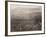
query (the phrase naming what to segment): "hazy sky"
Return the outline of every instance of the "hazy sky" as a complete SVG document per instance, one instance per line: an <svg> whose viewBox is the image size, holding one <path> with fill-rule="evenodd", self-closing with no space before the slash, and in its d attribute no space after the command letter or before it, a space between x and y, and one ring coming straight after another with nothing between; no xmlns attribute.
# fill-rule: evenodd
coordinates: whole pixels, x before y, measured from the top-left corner
<svg viewBox="0 0 46 37"><path fill-rule="evenodd" d="M11 4L10 6L11 16L15 17L13 18L17 17L20 18L18 17L22 18L23 18L23 17L28 19L30 16L31 14L31 16L34 15L40 15L37 13L42 12L41 10L41 6L29 5L19 5ZM32 15L32 13L33 13L33 14Z"/></svg>

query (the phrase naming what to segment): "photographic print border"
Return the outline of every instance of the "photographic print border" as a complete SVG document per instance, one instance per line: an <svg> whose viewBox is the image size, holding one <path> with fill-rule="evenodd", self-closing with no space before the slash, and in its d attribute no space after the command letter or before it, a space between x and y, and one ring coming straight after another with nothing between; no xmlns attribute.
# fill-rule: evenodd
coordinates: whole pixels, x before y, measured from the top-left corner
<svg viewBox="0 0 46 37"><path fill-rule="evenodd" d="M5 36L19 36L30 35L36 35L45 34L45 3L39 2L32 2L20 1L5 1ZM26 34L14 35L8 35L8 2L14 2L25 3L29 3L40 4L44 4L44 33L40 33L32 34Z"/></svg>

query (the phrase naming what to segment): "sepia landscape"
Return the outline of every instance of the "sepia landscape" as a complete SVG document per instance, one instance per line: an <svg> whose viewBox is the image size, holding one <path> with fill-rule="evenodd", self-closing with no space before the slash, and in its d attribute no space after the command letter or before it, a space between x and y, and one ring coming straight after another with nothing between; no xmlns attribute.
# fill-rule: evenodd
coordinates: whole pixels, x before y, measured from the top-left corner
<svg viewBox="0 0 46 37"><path fill-rule="evenodd" d="M42 7L41 6L31 5L19 5L11 4L10 7L10 12L11 24L11 32L26 31L37 31L41 30L42 24Z"/></svg>

